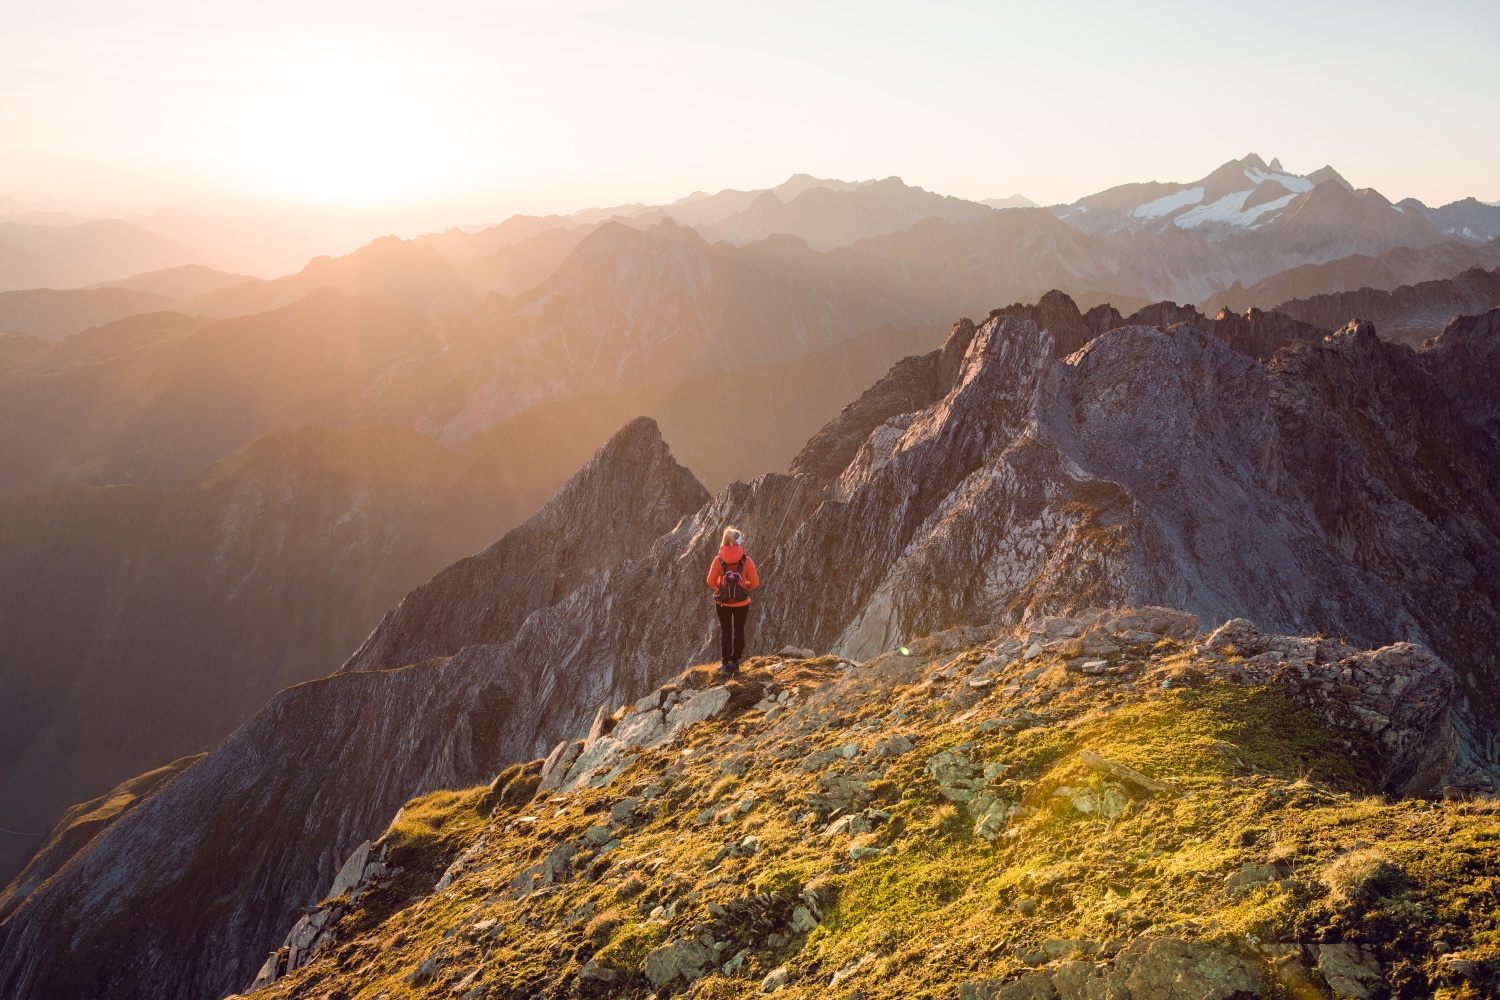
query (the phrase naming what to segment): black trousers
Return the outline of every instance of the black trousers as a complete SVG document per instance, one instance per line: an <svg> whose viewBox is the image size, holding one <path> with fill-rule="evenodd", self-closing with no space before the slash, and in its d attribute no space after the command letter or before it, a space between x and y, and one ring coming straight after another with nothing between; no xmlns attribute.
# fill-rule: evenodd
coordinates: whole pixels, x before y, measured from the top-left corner
<svg viewBox="0 0 1500 1000"><path fill-rule="evenodd" d="M716 605L717 614L720 627L722 660L727 663L739 662L745 646L745 626L750 605L731 607Z"/></svg>

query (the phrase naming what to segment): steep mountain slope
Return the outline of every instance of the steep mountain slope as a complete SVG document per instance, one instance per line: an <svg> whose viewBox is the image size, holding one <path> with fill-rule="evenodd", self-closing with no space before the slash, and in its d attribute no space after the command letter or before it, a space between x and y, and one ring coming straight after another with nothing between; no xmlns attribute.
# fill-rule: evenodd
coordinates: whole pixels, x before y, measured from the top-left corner
<svg viewBox="0 0 1500 1000"><path fill-rule="evenodd" d="M58 487L44 492L0 498L0 690L0 827L44 831L68 805L98 794L131 774L216 743L277 690L333 670L402 593L456 558L482 547L536 509L634 411L599 408L590 413L527 413L478 437L457 453L409 430L376 427L348 433L316 428L271 432L169 493L135 487ZM27 841L7 837L1 862L14 868Z"/></svg>
<svg viewBox="0 0 1500 1000"><path fill-rule="evenodd" d="M0 222L0 291L39 288L69 289L146 271L193 263L228 270L243 270L243 266L120 220L97 220L62 226L36 225L10 221Z"/></svg>
<svg viewBox="0 0 1500 1000"><path fill-rule="evenodd" d="M1452 278L1401 286L1389 291L1368 288L1282 302L1274 312L1309 323L1335 327L1352 318L1374 322L1385 339L1416 345L1426 338L1438 335L1454 316L1482 313L1500 304L1500 267L1490 272L1475 267Z"/></svg>
<svg viewBox="0 0 1500 1000"><path fill-rule="evenodd" d="M39 885L54 874L96 836L126 813L173 779L203 755L185 757L127 780L103 795L70 807L53 827L51 832L23 866L18 863L5 870L6 888L0 898L0 922ZM17 881L11 886L12 874Z"/></svg>
<svg viewBox="0 0 1500 1000"><path fill-rule="evenodd" d="M1001 316L978 328L960 323L921 379L901 367L841 416L798 460L798 473L733 485L654 540L616 514L608 530L629 535L632 554L549 607L541 595L572 562L525 586L535 609L518 630L484 611L514 599L505 540L442 584L465 602L414 597L368 640L358 669L285 692L219 749L95 839L5 922L3 989L38 996L214 995L246 984L304 905L315 902L356 845L375 836L407 796L477 782L587 731L598 707L630 702L713 648L701 577L726 520L745 527L767 583L756 603L752 651L793 643L861 659L947 627L1007 625L1085 606L1161 604L1182 607L1211 623L1249 612L1275 632L1339 634L1362 646L1421 640L1455 667L1464 696L1454 721L1461 737L1443 783L1485 788L1494 780L1481 748L1465 735L1494 711L1498 603L1482 582L1496 561L1496 327L1491 317L1456 328L1422 352L1379 342L1367 328L1288 348L1266 367L1192 327L1115 329L1059 361L1052 337L1029 322ZM616 438L582 475L551 506L559 524L545 552L598 530L597 505L662 496L679 475L650 425L635 424ZM207 916L195 902L206 896L226 902ZM1436 581L1466 581L1462 598Z"/></svg>
<svg viewBox="0 0 1500 1000"><path fill-rule="evenodd" d="M205 959L225 967L205 979L199 970L161 968L138 981L142 969L78 962L66 988L76 994L127 995L142 987L148 995L207 995L215 981L238 982L237 936L258 940L274 935L282 906L316 892L318 858L348 830L358 831L379 823L406 798L412 781L439 787L528 752L545 700L540 691L525 693L520 661L516 673L458 670L449 680L422 669L342 674L290 688L202 762L101 833L6 922L4 956L11 957L23 915L81 868L99 862L121 892L97 899L111 911L148 881L204 887L229 876L239 887L223 896L222 921L204 922L197 906L158 906L124 934L188 936L200 944ZM587 534L577 529L605 508L620 514L610 528L612 551L640 558L656 536L702 502L704 493L668 454L649 422L630 424L536 516L532 526L561 517L587 556ZM351 809L298 814L291 801L305 792L318 798L330 775L340 771L365 776L360 792L340 793ZM177 829L185 805L198 813L177 849L145 862L118 865L113 852L134 853L140 844ZM263 770L263 779L219 804L210 803L208 789L246 768ZM82 951L103 956L122 942L119 931L99 924ZM339 740L333 756L294 750L314 730ZM530 530L523 527L489 551L502 560ZM214 873L220 862L244 850L255 856ZM0 986L6 997L33 989L9 979ZM289 765L300 772L295 790L283 785ZM472 712L482 699L488 703L483 720Z"/></svg>
<svg viewBox="0 0 1500 1000"><path fill-rule="evenodd" d="M0 488L15 492L67 480L172 486L278 424L328 423L343 427L374 421L358 419L376 376L424 354L441 354L442 345L428 320L388 303L324 289L281 311L209 324L174 314L136 317L71 338L40 354L32 354L0 370Z"/></svg>

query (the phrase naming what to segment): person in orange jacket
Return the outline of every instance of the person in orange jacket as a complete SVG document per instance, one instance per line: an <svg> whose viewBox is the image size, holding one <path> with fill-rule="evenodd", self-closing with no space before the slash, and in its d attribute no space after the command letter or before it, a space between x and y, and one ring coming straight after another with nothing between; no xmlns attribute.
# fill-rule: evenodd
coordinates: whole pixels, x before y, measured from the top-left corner
<svg viewBox="0 0 1500 1000"><path fill-rule="evenodd" d="M758 574L754 563L743 551L744 533L732 526L727 526L722 534L721 547L710 568L706 584L713 589L721 636L721 663L718 669L722 673L731 675L737 672L745 643L745 628L750 602L749 593L759 586Z"/></svg>

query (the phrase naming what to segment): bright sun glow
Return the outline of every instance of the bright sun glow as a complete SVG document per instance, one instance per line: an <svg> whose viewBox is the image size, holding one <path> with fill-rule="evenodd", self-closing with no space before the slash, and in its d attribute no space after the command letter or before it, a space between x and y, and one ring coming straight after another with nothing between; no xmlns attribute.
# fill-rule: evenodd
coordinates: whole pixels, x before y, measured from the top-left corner
<svg viewBox="0 0 1500 1000"><path fill-rule="evenodd" d="M252 189L296 199L345 203L379 201L424 196L457 179L471 167L472 145L460 124L436 95L421 92L396 62L338 53L317 52L284 59L250 80L241 81L216 102L217 128L210 131L202 154L220 171Z"/></svg>

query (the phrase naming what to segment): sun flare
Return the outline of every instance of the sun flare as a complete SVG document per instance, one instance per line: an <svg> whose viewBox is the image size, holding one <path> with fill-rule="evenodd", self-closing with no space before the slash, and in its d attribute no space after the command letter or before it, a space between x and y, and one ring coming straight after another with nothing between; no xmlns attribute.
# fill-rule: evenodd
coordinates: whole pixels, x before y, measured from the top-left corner
<svg viewBox="0 0 1500 1000"><path fill-rule="evenodd" d="M204 152L212 163L244 185L269 194L312 201L369 202L426 196L457 178L471 161L466 133L442 98L413 82L394 62L341 53L313 53L283 62L239 86L222 102L218 123Z"/></svg>

